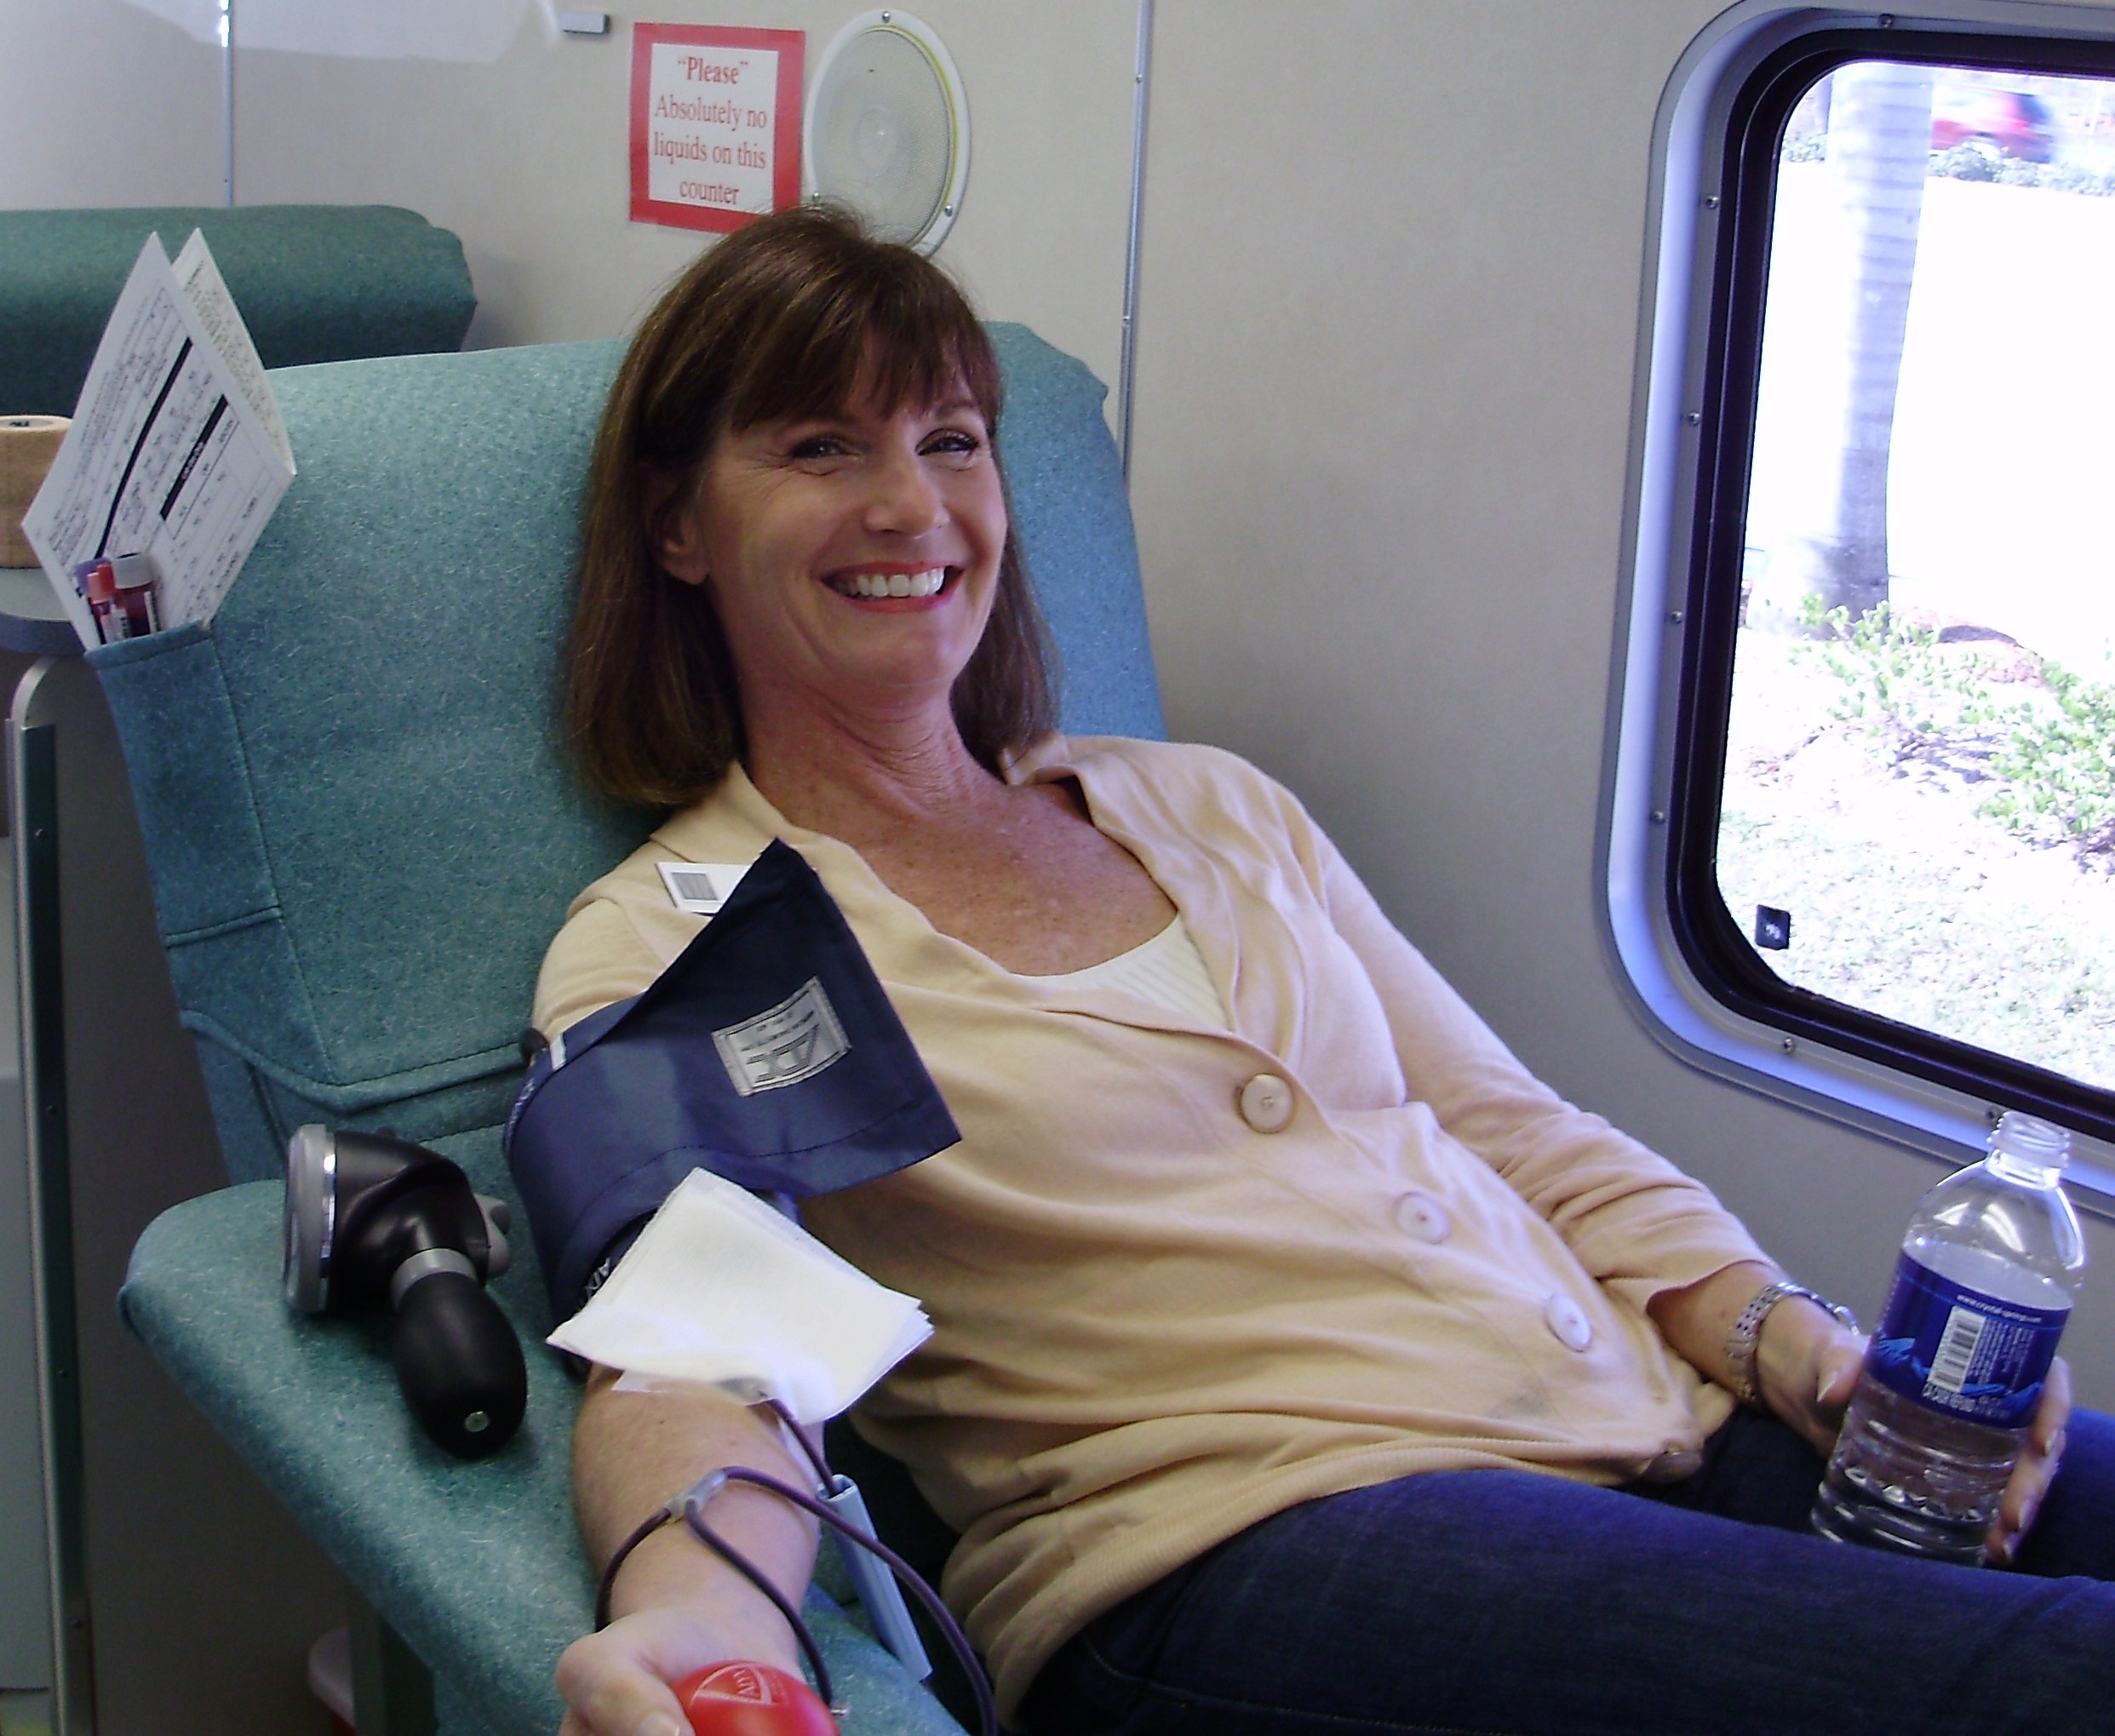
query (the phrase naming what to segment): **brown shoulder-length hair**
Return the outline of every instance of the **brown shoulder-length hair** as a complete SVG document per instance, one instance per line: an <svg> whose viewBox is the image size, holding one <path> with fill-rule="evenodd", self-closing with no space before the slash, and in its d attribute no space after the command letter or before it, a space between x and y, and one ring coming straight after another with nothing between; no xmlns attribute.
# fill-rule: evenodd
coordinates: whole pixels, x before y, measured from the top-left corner
<svg viewBox="0 0 2115 1736"><path fill-rule="evenodd" d="M996 438L1003 385L991 342L960 289L940 269L908 247L872 238L850 214L812 204L762 217L706 253L665 293L635 335L613 385L595 445L588 485L576 608L566 655L565 711L571 745L586 780L606 795L645 805L680 805L708 794L745 750L735 671L708 587L677 582L659 567L656 522L669 502L691 499L716 439L770 421L843 415L856 404L888 415L967 390ZM994 609L981 641L951 691L952 711L970 751L988 768L1055 725L1052 652L1011 525L1001 553Z"/></svg>

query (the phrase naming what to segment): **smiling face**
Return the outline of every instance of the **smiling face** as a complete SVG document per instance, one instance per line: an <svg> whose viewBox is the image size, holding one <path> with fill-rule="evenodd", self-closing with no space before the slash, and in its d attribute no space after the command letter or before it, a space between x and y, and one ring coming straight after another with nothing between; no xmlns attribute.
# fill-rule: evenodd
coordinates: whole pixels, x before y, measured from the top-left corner
<svg viewBox="0 0 2115 1736"><path fill-rule="evenodd" d="M913 249L872 238L846 213L816 204L764 215L703 252L643 320L615 380L594 447L567 662L566 731L585 776L605 795L644 805L682 805L713 790L733 763L758 767L819 722L838 735L870 718L891 718L891 750L916 738L961 748L988 772L1058 723L1047 634L1006 515L993 433L1005 395L998 352L958 285Z"/></svg>
<svg viewBox="0 0 2115 1736"><path fill-rule="evenodd" d="M992 606L1007 528L1003 490L984 417L966 392L928 408L882 414L863 402L841 415L765 423L717 439L690 501L668 516L660 545L661 563L674 578L709 587L731 654L750 730L788 706L896 717L926 710L944 719L950 690L981 639Z"/></svg>

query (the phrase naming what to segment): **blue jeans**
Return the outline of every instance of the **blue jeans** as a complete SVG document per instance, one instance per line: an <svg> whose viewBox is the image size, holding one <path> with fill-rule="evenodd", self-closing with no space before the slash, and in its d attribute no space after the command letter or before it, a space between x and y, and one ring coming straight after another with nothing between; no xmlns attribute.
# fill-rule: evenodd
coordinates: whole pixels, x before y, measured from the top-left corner
<svg viewBox="0 0 2115 1736"><path fill-rule="evenodd" d="M1046 1665L1020 1710L1022 1728L1045 1736L1351 1736L1361 1731L1597 1736L1597 1733L1971 1733L2115 1731L2115 1418L2075 1413L2062 1468L2014 1573L1943 1565L1827 1542L1805 1532L1822 1463L1802 1439L1774 1419L1742 1412L1713 1438L1700 1473L1675 1486L1599 1489L1547 1475L1506 1470L1432 1472L1302 1504L1258 1524L1099 1618Z"/></svg>

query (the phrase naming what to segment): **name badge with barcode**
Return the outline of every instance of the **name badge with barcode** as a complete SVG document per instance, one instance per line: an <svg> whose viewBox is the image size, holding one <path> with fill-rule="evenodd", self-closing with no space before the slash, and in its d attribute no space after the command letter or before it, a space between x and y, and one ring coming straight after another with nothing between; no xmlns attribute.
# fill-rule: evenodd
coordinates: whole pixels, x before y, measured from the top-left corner
<svg viewBox="0 0 2115 1736"><path fill-rule="evenodd" d="M811 978L786 1000L749 1020L714 1032L714 1040L735 1089L744 1097L796 1084L824 1070L849 1051L849 1040L818 979Z"/></svg>
<svg viewBox="0 0 2115 1736"><path fill-rule="evenodd" d="M656 864L673 905L688 913L710 916L718 914L748 868L748 864L673 862L662 862Z"/></svg>

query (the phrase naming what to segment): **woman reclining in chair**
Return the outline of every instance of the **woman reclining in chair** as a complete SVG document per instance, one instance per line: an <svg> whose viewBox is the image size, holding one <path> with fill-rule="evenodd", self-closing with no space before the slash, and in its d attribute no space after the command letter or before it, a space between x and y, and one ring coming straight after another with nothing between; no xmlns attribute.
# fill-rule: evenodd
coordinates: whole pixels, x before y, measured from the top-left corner
<svg viewBox="0 0 2115 1736"><path fill-rule="evenodd" d="M924 1300L935 1333L862 1404L860 1430L903 1462L960 1537L946 1589L991 1667L1008 1722L1029 1732L2029 1730L2101 1728L2114 1694L2115 1429L2069 1407L2060 1364L1988 1539L1996 1573L1838 1546L1806 1533L1808 1504L1860 1366L1862 1341L1814 1298L1785 1295L1737 1351L1728 1336L1779 1269L1700 1184L1535 1081L1401 936L1293 796L1239 759L1205 747L1059 737L995 450L997 364L961 294L928 261L813 209L761 220L702 259L646 321L614 391L598 450L572 664L572 728L589 778L608 794L675 810L650 845L583 895L547 959L535 1017L546 1034L645 987L699 928L662 891L657 860L747 861L777 837L805 857L843 910L962 1131L961 1143L890 1177L805 1203L805 1227L872 1277ZM613 1625L572 1647L559 1670L570 1733L676 1736L668 1680L727 1657L796 1665L786 1624L679 1526L638 1548L616 1579ZM575 1445L579 1515L597 1561L675 1491L720 1464L799 1474L770 1418L716 1393L622 1393L597 1372ZM714 1503L719 1527L798 1601L815 1543L804 1519L767 1493L737 1487Z"/></svg>

